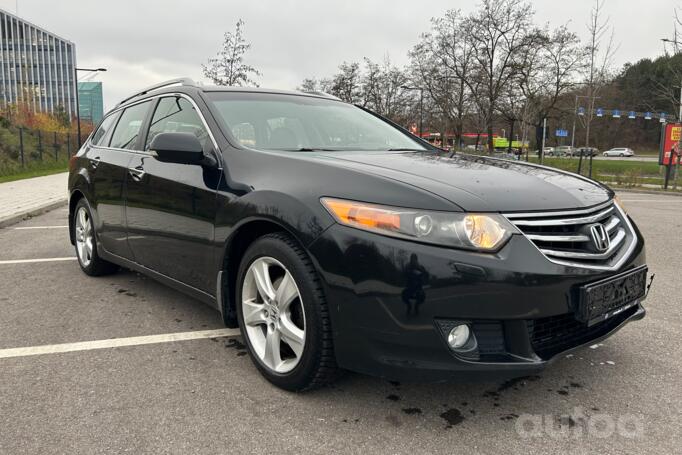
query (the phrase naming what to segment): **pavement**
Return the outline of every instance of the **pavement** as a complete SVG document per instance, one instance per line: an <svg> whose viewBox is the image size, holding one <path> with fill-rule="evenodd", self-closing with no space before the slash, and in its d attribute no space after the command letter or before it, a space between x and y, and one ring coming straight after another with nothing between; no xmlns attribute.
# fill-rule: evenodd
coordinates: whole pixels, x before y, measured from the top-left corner
<svg viewBox="0 0 682 455"><path fill-rule="evenodd" d="M68 172L46 176L14 181L0 184L0 227L8 226L28 217L37 215L66 204L68 200L68 193L67 188Z"/></svg>
<svg viewBox="0 0 682 455"><path fill-rule="evenodd" d="M45 454L156 453L189 454L252 453L393 453L654 454L681 453L682 359L679 270L680 259L679 234L682 227L682 198L624 193L621 197L647 239L649 267L657 276L645 305L649 311L645 319L628 325L610 339L560 359L539 376L506 382L426 384L399 383L348 373L331 387L302 394L287 393L270 385L258 373L234 331L224 331L217 311L150 279L128 271L94 279L81 273L68 240L66 206L0 230L0 454ZM72 352L59 352L63 343L79 343Z"/></svg>

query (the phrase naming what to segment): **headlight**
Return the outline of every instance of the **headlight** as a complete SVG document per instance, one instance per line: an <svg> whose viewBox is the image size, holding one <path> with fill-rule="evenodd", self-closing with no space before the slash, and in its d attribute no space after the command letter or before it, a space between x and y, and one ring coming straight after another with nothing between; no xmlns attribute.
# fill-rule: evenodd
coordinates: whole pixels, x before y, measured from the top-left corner
<svg viewBox="0 0 682 455"><path fill-rule="evenodd" d="M444 212L425 211L384 206L330 198L322 198L321 203L340 224L377 233L396 237L412 239L433 244L490 252L498 250L516 230L503 216L495 214Z"/></svg>

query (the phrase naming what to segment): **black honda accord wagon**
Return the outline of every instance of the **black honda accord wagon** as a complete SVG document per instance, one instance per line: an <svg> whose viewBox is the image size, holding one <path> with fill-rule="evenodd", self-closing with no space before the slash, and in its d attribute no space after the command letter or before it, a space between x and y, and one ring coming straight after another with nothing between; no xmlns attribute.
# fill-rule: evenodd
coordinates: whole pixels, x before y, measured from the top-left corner
<svg viewBox="0 0 682 455"><path fill-rule="evenodd" d="M185 78L153 86L123 101L107 115L70 163L70 236L83 272L93 276L112 272L121 266L146 274L217 308L227 326L239 326L253 363L269 381L287 390L305 390L331 381L342 368L387 378L419 381L493 379L534 374L566 352L609 336L629 321L643 318L647 272L643 237L609 188L584 177L545 167L504 160L443 152L379 115L324 94L199 86Z"/></svg>

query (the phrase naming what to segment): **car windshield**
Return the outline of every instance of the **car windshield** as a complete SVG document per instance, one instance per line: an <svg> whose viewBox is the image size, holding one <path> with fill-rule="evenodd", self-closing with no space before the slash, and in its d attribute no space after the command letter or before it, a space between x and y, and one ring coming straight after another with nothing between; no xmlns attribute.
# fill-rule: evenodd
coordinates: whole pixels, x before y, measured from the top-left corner
<svg viewBox="0 0 682 455"><path fill-rule="evenodd" d="M356 106L334 100L307 96L240 92L208 92L209 97L230 133L244 146L264 150L305 151L336 151L425 150L427 149L409 134L398 129Z"/></svg>

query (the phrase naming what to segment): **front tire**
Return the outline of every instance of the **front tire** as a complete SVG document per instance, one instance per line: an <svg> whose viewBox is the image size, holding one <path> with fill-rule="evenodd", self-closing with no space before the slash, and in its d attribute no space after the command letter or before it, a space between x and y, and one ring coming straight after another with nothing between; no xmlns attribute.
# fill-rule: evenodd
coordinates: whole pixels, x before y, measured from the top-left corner
<svg viewBox="0 0 682 455"><path fill-rule="evenodd" d="M282 233L273 233L260 238L247 249L239 268L236 289L237 314L241 332L253 362L264 377L278 387L292 391L303 391L321 386L334 380L338 371L334 355L331 326L327 306L318 277L310 259L292 238Z"/></svg>
<svg viewBox="0 0 682 455"><path fill-rule="evenodd" d="M75 248L79 264L83 272L91 276L99 276L113 273L118 270L118 266L102 259L98 254L95 229L91 214L90 208L84 197L78 202L74 211L73 227L74 231Z"/></svg>

